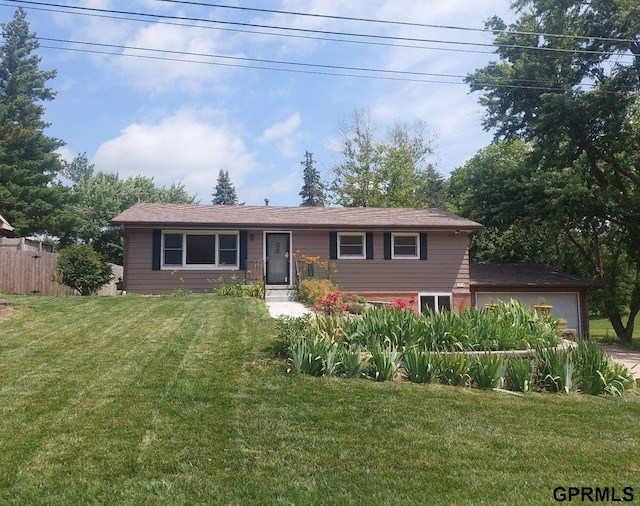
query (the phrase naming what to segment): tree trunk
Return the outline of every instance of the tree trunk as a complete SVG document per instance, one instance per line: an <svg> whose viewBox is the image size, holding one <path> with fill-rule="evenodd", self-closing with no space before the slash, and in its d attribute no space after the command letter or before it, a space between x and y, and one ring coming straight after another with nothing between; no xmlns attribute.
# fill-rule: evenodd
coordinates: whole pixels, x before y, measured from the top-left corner
<svg viewBox="0 0 640 506"><path fill-rule="evenodd" d="M637 311L631 313L628 318L626 327L623 323L622 319L619 313L610 316L609 319L616 333L617 338L622 342L626 344L630 344L632 342L632 338L634 329L634 324L635 318Z"/></svg>

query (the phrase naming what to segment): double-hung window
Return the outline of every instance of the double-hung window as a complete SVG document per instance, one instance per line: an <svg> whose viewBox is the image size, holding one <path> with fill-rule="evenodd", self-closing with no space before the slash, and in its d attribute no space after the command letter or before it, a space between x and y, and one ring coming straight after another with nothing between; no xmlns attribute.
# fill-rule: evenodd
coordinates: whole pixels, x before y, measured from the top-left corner
<svg viewBox="0 0 640 506"><path fill-rule="evenodd" d="M338 233L337 240L338 258L343 259L343 258L362 259L366 258L366 243L365 239L366 235L365 233Z"/></svg>
<svg viewBox="0 0 640 506"><path fill-rule="evenodd" d="M213 269L222 268L238 268L239 234L204 231L195 231L183 232L165 231L162 236L162 267L169 268Z"/></svg>
<svg viewBox="0 0 640 506"><path fill-rule="evenodd" d="M394 233L392 236L392 259L418 259L420 256L420 251L419 234L415 233Z"/></svg>

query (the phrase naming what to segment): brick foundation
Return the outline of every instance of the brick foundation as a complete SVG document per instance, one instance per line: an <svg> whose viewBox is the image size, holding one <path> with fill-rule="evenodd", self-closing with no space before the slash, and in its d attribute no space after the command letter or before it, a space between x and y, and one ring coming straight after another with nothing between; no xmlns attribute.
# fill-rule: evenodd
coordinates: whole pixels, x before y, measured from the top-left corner
<svg viewBox="0 0 640 506"><path fill-rule="evenodd" d="M401 299L408 307L417 312L419 311L419 301L418 292L350 292L361 296L371 302L376 302L393 303ZM471 296L470 292L452 292L452 309L457 312L465 310L471 307Z"/></svg>
<svg viewBox="0 0 640 506"><path fill-rule="evenodd" d="M452 295L452 302L453 310L457 312L463 311L471 307L471 296L470 292L461 292L457 293L455 291Z"/></svg>
<svg viewBox="0 0 640 506"><path fill-rule="evenodd" d="M401 300L414 311L418 311L418 296L417 292L351 292L363 297L370 302L376 302L393 303L399 300Z"/></svg>

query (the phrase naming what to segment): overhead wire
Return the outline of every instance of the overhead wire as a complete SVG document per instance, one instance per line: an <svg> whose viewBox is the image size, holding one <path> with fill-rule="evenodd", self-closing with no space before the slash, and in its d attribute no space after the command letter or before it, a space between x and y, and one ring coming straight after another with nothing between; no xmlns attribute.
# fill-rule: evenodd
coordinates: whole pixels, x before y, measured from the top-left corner
<svg viewBox="0 0 640 506"><path fill-rule="evenodd" d="M612 38L584 35L574 35L540 32L535 32L511 30L502 30L487 28L484 29L451 25L432 24L402 21L386 20L371 18L331 15L261 8L241 6L235 6L183 0L153 0L157 2L206 7L268 13L292 15L302 17L308 17L337 20L366 22L371 23L417 27L490 33L497 33L523 35L531 35L547 37L567 38L587 40L593 40L615 42L637 42L637 40Z"/></svg>
<svg viewBox="0 0 640 506"><path fill-rule="evenodd" d="M63 12L85 12L118 14L124 16L139 16L144 18L178 20L194 22L258 28L284 31L294 33L312 33L318 35L325 35L353 37L357 40L367 39L367 43L374 43L379 40L392 41L446 44L475 47L524 49L528 50L588 54L611 56L616 53L578 49L569 49L511 44L500 44L419 38L415 37L405 37L322 30L241 22L214 20L205 18L184 16L172 16L164 14L143 13L139 12L91 7L71 6L57 3L31 0L3 0L15 4L19 4L54 7L69 10ZM443 28L460 29L485 32L492 30L457 27L448 27L444 25L423 25L415 23L416 26L437 26ZM216 4L210 4L191 2L198 5L212 7L233 7ZM566 36L592 40L596 38L582 36ZM625 39L608 39L600 38L606 40L625 42ZM243 10L259 10L270 11L266 9L243 8ZM344 19L358 19L370 21L366 18L350 18L344 17ZM391 22L397 24L412 24L404 22ZM526 32L520 32L524 34L543 35ZM276 12L290 12L288 11L272 11ZM172 2L176 3L188 3L186 2ZM129 20L136 20L129 18L123 18ZM546 34L550 36L555 34Z"/></svg>
<svg viewBox="0 0 640 506"><path fill-rule="evenodd" d="M112 52L101 50L41 45L42 48L116 56L132 57L144 59L225 66L239 68L250 68L254 69L322 75L376 79L400 81L423 82L445 84L462 84L469 85L464 80L467 76L456 74L432 73L333 65L286 61L192 52L134 46L68 40L42 37L38 37L39 41L114 49L125 51L138 51L152 53L152 55ZM489 83L475 82L476 85L491 85L509 88L530 89L553 91L564 91L563 83L547 81L514 79L508 83ZM180 58L178 56L206 58L230 61L248 62L250 64L236 64ZM301 67L306 70L288 68L259 66L255 64L281 65L287 67ZM461 81L426 79L422 77L456 78ZM172 55L176 56L158 56L159 53ZM592 87L592 84L586 83L582 86ZM357 74L344 72L362 72ZM321 69L312 71L307 69Z"/></svg>
<svg viewBox="0 0 640 506"><path fill-rule="evenodd" d="M316 74L349 77L363 77L371 79L378 79L451 84L471 84L464 81L468 76L449 74L395 70L287 61L185 52L162 49L129 46L81 41L74 41L41 37L40 40L65 44L71 44L116 49L124 51L131 50L155 53L155 55L132 55L128 53L122 53L54 46L40 46L47 49L65 50L89 53L125 56L190 63L205 63L215 65ZM13 3L30 4L29 9L44 10L53 10L57 12L121 19L129 21L145 21L131 16L162 18L156 22L195 28L211 28L225 30L231 29L171 22L167 20L187 20L193 22L228 23L198 18L188 18L173 16L63 5L50 2L18 0L7 0ZM474 82L478 86L487 85L520 88L554 90L559 91L565 89L563 83L531 80L516 80L509 83L490 83ZM161 56L156 55L162 53L190 57L202 57L226 60L244 61L246 64L234 64ZM410 38L397 38L388 36L388 38L445 44L454 43L473 45L483 45L495 48L492 44ZM329 32L316 30L312 32L365 37L381 37L361 34L353 34L345 32ZM216 4L205 4L201 2L175 2L169 3L191 4L210 7L232 7ZM381 44L377 41L369 41L342 39L339 42L349 42ZM241 8L247 10L296 14L288 11L275 11L264 9ZM431 79L422 79L423 77L454 78L462 81L447 81ZM246 26L268 27L274 29L283 29L287 28L245 23L241 23ZM289 36L327 40L326 38L285 34ZM262 67L258 64L279 65L287 68ZM348 18L343 19L369 21L365 18ZM453 50L452 48L428 48L432 49ZM427 49L422 46L410 46L420 49ZM265 33L269 35L282 35L271 32ZM381 43L395 47L398 44ZM583 83L582 86L594 86L589 83ZM301 67L307 70L295 69L290 67ZM412 23L392 22L396 24L410 24ZM469 50L457 50L464 52L474 52ZM245 30L250 33L257 33L252 30ZM357 75L345 72L359 72ZM598 53L605 55L609 53Z"/></svg>

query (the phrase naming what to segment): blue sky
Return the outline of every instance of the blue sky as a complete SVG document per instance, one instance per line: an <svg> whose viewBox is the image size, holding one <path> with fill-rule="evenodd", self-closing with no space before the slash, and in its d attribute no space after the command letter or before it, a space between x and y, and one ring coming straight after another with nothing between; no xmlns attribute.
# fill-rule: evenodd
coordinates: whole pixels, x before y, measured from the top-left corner
<svg viewBox="0 0 640 506"><path fill-rule="evenodd" d="M491 34L470 30L439 29L439 25L480 29L492 14L511 21L510 0L347 0L202 0L198 3L413 23L438 26L410 26L215 7L178 2L151 0L77 0L40 3L90 8L95 10L72 10L27 2L0 1L0 21L8 22L19 5L25 8L32 32L41 37L41 70L57 69L57 77L48 84L58 95L46 105L47 134L66 141L60 155L67 160L84 151L98 171L117 172L124 178L137 174L152 177L159 186L180 182L203 203L210 203L219 170L228 170L241 202L261 206L267 196L272 205L299 205L304 151L310 151L323 178L331 179L331 168L340 161L338 126L357 108L369 108L381 135L398 122L424 121L435 146L434 165L445 176L490 142L491 134L481 130L482 109L461 78L375 72L367 75L418 79L424 82L353 77L364 72L248 61L237 58L331 66L463 76L495 59L489 47ZM329 35L318 31L374 35L376 39L359 37L360 43L331 41L327 38L355 39L345 35ZM314 32L249 27L245 24L274 26ZM308 72L275 71L267 68L298 69ZM122 11L151 15L114 14L106 11ZM401 41L392 37L426 40L430 42ZM234 58L211 58L209 54ZM215 24L210 21L241 24Z"/></svg>

